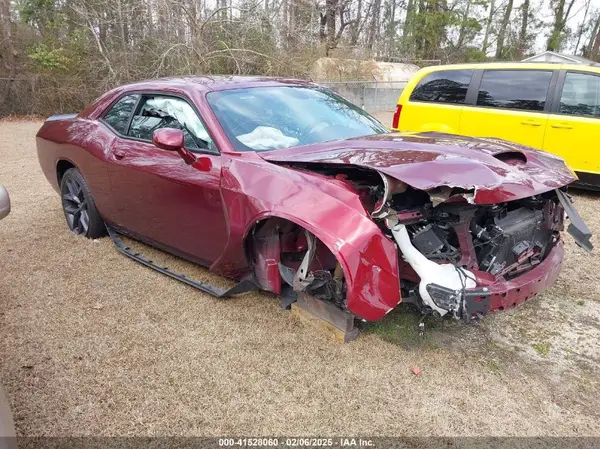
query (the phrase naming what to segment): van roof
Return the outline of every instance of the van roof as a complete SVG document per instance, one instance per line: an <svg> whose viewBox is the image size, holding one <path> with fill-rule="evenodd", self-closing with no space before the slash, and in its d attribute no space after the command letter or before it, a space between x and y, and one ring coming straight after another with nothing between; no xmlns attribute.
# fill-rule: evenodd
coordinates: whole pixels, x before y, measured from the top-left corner
<svg viewBox="0 0 600 449"><path fill-rule="evenodd" d="M600 73L600 66L594 66L579 64L570 64L552 63L544 62L540 63L536 62L491 62L487 63L472 63L458 64L431 66L421 69L421 73L425 72L427 73L445 70L454 70L467 69L474 70L493 69L524 70L528 69L539 70L572 70L589 72L594 73Z"/></svg>

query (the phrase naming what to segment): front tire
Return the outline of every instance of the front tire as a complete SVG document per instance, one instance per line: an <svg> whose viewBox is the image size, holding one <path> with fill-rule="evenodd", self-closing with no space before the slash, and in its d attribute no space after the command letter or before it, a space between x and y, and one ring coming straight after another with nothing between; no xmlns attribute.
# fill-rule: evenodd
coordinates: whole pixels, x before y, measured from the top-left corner
<svg viewBox="0 0 600 449"><path fill-rule="evenodd" d="M106 231L105 224L100 215L96 207L88 185L78 169L71 168L66 171L61 180L61 196L63 209L68 226L71 231L77 234L82 235L88 238L95 239L106 235Z"/></svg>

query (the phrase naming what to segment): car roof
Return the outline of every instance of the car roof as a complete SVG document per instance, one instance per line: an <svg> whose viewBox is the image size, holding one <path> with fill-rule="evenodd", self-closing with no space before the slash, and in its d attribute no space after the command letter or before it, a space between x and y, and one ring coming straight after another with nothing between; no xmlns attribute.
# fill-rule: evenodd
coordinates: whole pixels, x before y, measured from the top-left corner
<svg viewBox="0 0 600 449"><path fill-rule="evenodd" d="M117 87L107 92L85 108L78 116L96 119L118 98L129 93L161 91L179 94L183 93L189 96L193 96L197 93L235 89L257 87L291 86L304 87L316 87L317 85L309 81L290 78L278 77L250 76L218 75L208 75L204 76L186 76L152 79L135 82Z"/></svg>
<svg viewBox="0 0 600 449"><path fill-rule="evenodd" d="M309 81L290 78L278 77L250 76L220 75L204 75L202 76L188 76L161 78L145 80L121 86L122 89L129 90L161 89L166 88L177 88L183 90L218 91L232 89L265 86L315 86Z"/></svg>
<svg viewBox="0 0 600 449"><path fill-rule="evenodd" d="M569 70L594 73L600 73L600 67L581 64L569 64L540 62L489 62L487 63L473 63L457 64L433 66L426 67L420 70L420 74L430 73L445 70L477 70L494 69L517 70Z"/></svg>

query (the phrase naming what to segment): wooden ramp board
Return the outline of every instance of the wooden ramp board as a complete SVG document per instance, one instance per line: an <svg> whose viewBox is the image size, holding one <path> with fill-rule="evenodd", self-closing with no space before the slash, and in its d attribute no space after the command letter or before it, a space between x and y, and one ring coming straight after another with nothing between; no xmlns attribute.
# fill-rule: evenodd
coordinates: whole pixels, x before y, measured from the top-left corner
<svg viewBox="0 0 600 449"><path fill-rule="evenodd" d="M320 300L305 294L299 294L296 302L292 304L292 314L297 317L303 322L313 325L331 334L337 341L348 342L355 340L359 334L359 330L355 324L355 316L349 312L341 310L333 304Z"/></svg>

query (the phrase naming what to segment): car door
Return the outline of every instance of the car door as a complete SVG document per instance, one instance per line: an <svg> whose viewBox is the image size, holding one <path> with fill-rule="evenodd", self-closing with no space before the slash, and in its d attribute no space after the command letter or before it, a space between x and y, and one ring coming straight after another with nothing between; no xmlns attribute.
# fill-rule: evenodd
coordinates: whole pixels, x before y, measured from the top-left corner
<svg viewBox="0 0 600 449"><path fill-rule="evenodd" d="M543 147L547 151L561 156L575 171L596 174L600 174L600 157L598 141L600 134L600 73L588 73L581 71L567 71L562 73L559 82L559 92L556 103L550 116ZM587 181L582 178L582 183Z"/></svg>
<svg viewBox="0 0 600 449"><path fill-rule="evenodd" d="M411 91L411 86L407 86L407 93L401 96L398 106L397 117L397 129L404 132L421 132L432 131L458 134L460 119L470 81L474 70L443 70L435 71L424 76Z"/></svg>
<svg viewBox="0 0 600 449"><path fill-rule="evenodd" d="M227 226L220 194L221 158L198 114L187 99L163 94L142 94L124 133L115 139L108 158L109 166L109 175L117 225L152 243L174 250L201 263L210 264L220 256L227 240ZM177 128L183 131L185 138L185 147L199 157L208 158L210 167L206 172L187 164L177 153L159 149L151 143L153 131L161 128Z"/></svg>
<svg viewBox="0 0 600 449"><path fill-rule="evenodd" d="M476 96L473 106L465 106L460 121L460 133L471 136L480 137L494 137L541 149L543 144L550 104L548 98L554 75L552 70L510 70L493 69L480 72L475 76L480 77L480 82L473 81L480 86L476 89Z"/></svg>

